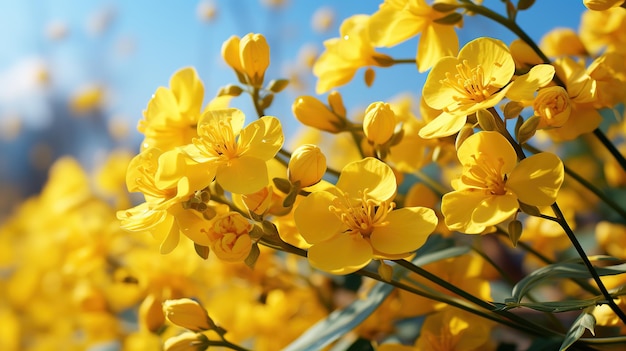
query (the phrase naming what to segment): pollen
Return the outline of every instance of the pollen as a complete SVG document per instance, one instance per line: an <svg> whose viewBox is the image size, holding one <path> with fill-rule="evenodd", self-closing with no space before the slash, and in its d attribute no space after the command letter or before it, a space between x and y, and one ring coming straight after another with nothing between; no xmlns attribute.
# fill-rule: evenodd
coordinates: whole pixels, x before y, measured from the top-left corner
<svg viewBox="0 0 626 351"><path fill-rule="evenodd" d="M236 137L230 124L230 121L218 120L201 126L201 138L194 138L193 142L196 147L211 156L223 157L227 159L235 158L238 154L238 147Z"/></svg>
<svg viewBox="0 0 626 351"><path fill-rule="evenodd" d="M506 194L506 175L501 172L505 161L501 158L494 159L486 157L474 156L475 163L471 165L467 173L463 175L463 182L474 187L483 189L487 195L502 195Z"/></svg>
<svg viewBox="0 0 626 351"><path fill-rule="evenodd" d="M484 71L481 65L472 68L467 60L463 60L462 63L456 64L457 73L453 75L450 71L446 73L446 78L441 81L441 83L453 88L458 94L452 98L462 105L481 102L487 99L499 89L488 84L495 79L484 77Z"/></svg>
<svg viewBox="0 0 626 351"><path fill-rule="evenodd" d="M346 232L360 235L364 238L368 238L376 227L384 226L388 224L386 220L387 214L395 208L395 203L391 202L382 202L374 200L368 197L367 190L359 192L359 198L351 198L348 193L343 193L342 196L336 198L333 203L329 208L348 228Z"/></svg>

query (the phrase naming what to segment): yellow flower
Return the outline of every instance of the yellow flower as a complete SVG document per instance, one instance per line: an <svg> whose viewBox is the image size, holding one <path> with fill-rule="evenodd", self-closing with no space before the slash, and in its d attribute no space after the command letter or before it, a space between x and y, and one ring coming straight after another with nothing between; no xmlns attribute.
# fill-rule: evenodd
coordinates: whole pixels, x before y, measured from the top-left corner
<svg viewBox="0 0 626 351"><path fill-rule="evenodd" d="M533 103L534 115L539 116L541 119L537 128L540 129L551 127L560 127L564 125L570 117L571 109L570 100L566 90L559 86L552 86L539 90L539 92Z"/></svg>
<svg viewBox="0 0 626 351"><path fill-rule="evenodd" d="M385 0L377 12L372 15L369 26L369 31L372 44L377 47L390 47L405 41L414 36L421 34L418 45L416 56L417 67L420 72L424 72L432 67L441 57L456 55L459 48L459 43L453 25L436 23L435 21L448 15L452 12L440 12L435 10L424 0Z"/></svg>
<svg viewBox="0 0 626 351"><path fill-rule="evenodd" d="M231 212L219 215L211 221L206 233L210 241L210 246L211 250L216 256L222 260L232 262L242 261L247 257L250 252L252 244L251 238L249 234L253 226L249 223L247 219L237 212Z"/></svg>
<svg viewBox="0 0 626 351"><path fill-rule="evenodd" d="M567 56L583 56L586 54L586 50L578 35L573 29L567 28L555 28L542 37L540 44L541 49L548 57Z"/></svg>
<svg viewBox="0 0 626 351"><path fill-rule="evenodd" d="M141 145L142 150L152 147L158 148L164 151L190 143L192 138L196 136L195 126L200 116L204 94L204 87L194 68L188 67L177 71L172 76L169 83L171 88L159 87L150 100L144 113L144 119L139 121L138 130L146 136Z"/></svg>
<svg viewBox="0 0 626 351"><path fill-rule="evenodd" d="M265 116L243 127L245 118L243 112L234 108L218 110L209 110L204 113L197 127L198 138L193 139L193 143L180 148L183 152L196 162L204 166L206 170L205 177L212 179L214 175L217 182L226 190L234 193L247 194L256 192L268 184L267 167L266 162L273 158L282 146L284 139L280 122L276 117ZM170 169L167 165L164 169Z"/></svg>
<svg viewBox="0 0 626 351"><path fill-rule="evenodd" d="M202 351L207 349L210 345L207 338L203 334L191 332L184 332L182 334L168 338L164 343L163 346L164 351Z"/></svg>
<svg viewBox="0 0 626 351"><path fill-rule="evenodd" d="M607 52L617 52L623 54L626 52L626 9L618 7L614 7L601 11L587 11L582 14L579 32L581 40L589 52L596 55L602 51Z"/></svg>
<svg viewBox="0 0 626 351"><path fill-rule="evenodd" d="M335 187L324 191L313 192L302 201L295 210L294 219L297 227L304 239L312 245L308 252L308 260L313 267L335 274L347 274L358 270L366 265L374 258L396 259L405 257L422 245L438 223L434 210L420 207L403 208L393 211L395 205L392 201L396 193L396 179L391 168L384 163L374 158L366 158L346 165L343 169Z"/></svg>
<svg viewBox="0 0 626 351"><path fill-rule="evenodd" d="M315 97L311 96L299 96L294 102L292 106L292 111L294 115L302 124L324 131L332 133L337 133L343 131L348 124L345 114L341 115L330 109ZM337 95L331 93L329 96L329 101L331 95Z"/></svg>
<svg viewBox="0 0 626 351"><path fill-rule="evenodd" d="M318 79L316 86L316 92L319 94L325 93L333 88L346 84L352 79L358 69L362 67L375 66L383 66L391 64L392 60L389 56L376 52L372 46L369 39L369 21L370 17L366 15L355 15L345 19L340 28L340 37L328 39L324 42L325 50L320 56L313 67L313 73Z"/></svg>
<svg viewBox="0 0 626 351"><path fill-rule="evenodd" d="M432 108L443 111L440 116L431 121L419 132L423 138L436 138L455 134L466 124L467 116L479 110L493 107L497 104L506 96L515 101L532 100L534 92L551 81L555 71L550 65L537 65L526 74L517 78L511 83L515 69L515 63L511 54L505 44L498 40L484 37L475 39L464 46L459 53L458 57L445 57L439 60L430 72L423 88L423 97L426 104Z"/></svg>
<svg viewBox="0 0 626 351"><path fill-rule="evenodd" d="M187 177L185 173L180 173L180 177L170 182L160 182L156 179L160 169L165 163L159 161L164 154L160 150L153 148L148 148L133 158L128 167L126 182L130 192L143 192L146 202L127 210L117 211L117 217L121 222L121 227L126 230L133 231L148 231L161 241L160 253L170 253L178 244L181 232L200 245L209 245L208 238L199 231L199 227L204 220L200 214L183 208L182 202L187 200L194 191L202 189L210 183L211 178L198 177L196 172L187 173L195 178Z"/></svg>
<svg viewBox="0 0 626 351"><path fill-rule="evenodd" d="M165 317L172 323L179 326L196 332L209 330L215 327L213 322L209 317L206 310L196 301L188 298L182 298L180 299L164 301L162 306Z"/></svg>
<svg viewBox="0 0 626 351"><path fill-rule="evenodd" d="M457 155L463 167L463 172L460 178L453 180L452 185L455 190L444 195L442 199L442 210L446 224L450 229L470 234L477 234L482 232L488 227L502 222L517 212L519 205L518 201L535 206L548 206L554 203L564 177L564 169L561 161L556 155L548 153L540 153L527 158L518 163L515 151L506 139L498 133L485 131L473 135L466 139L458 150Z"/></svg>

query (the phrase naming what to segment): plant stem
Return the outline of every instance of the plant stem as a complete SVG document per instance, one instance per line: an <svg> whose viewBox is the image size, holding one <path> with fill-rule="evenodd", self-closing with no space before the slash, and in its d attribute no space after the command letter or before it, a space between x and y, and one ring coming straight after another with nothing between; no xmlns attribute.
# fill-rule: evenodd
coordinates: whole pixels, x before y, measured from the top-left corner
<svg viewBox="0 0 626 351"><path fill-rule="evenodd" d="M506 310L498 310L496 306L473 295L442 279L418 266L406 260L395 260L396 263L412 272L413 272L450 291L479 306L485 309L498 314L522 325L530 326L533 329L545 336L553 335L556 333L538 324L534 323Z"/></svg>
<svg viewBox="0 0 626 351"><path fill-rule="evenodd" d="M414 58L412 59L393 59L393 64L416 64L416 59Z"/></svg>
<svg viewBox="0 0 626 351"><path fill-rule="evenodd" d="M615 146L600 129L601 128L596 128L593 132L594 135L603 145L611 154L619 164L624 171L626 171L626 159Z"/></svg>
<svg viewBox="0 0 626 351"><path fill-rule="evenodd" d="M608 206L620 215L622 218L626 219L626 211L618 204L610 198L599 189L590 182L586 180L579 175L571 169L564 165L564 169L566 174L571 177L590 191L594 194ZM528 144L524 144L523 147L531 152L535 154L542 152L542 151Z"/></svg>
<svg viewBox="0 0 626 351"><path fill-rule="evenodd" d="M574 246L579 256L580 256L592 277L596 283L600 291L607 301L609 306L626 326L626 314L617 305L604 285L577 238L567 222L557 203L556 202L551 206L558 220L558 222L561 226Z"/></svg>

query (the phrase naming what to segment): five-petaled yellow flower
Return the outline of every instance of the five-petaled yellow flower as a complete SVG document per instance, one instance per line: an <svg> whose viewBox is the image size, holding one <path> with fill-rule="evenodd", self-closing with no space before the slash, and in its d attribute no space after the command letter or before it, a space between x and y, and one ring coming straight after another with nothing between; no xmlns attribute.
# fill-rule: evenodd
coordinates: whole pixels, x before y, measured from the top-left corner
<svg viewBox="0 0 626 351"><path fill-rule="evenodd" d="M437 138L452 135L459 131L466 123L468 115L472 114L479 110L494 107L506 96L515 101L532 100L534 92L551 81L554 75L554 68L549 65L538 65L532 68L528 73L513 80L515 69L515 63L507 46L502 42L495 39L482 37L474 40L465 45L460 51L458 57L444 57L437 62L430 72L423 88L423 97L426 104L432 108L443 111L440 116L434 119L419 131L422 138Z"/></svg>
<svg viewBox="0 0 626 351"><path fill-rule="evenodd" d="M484 131L473 135L466 139L456 152L463 167L463 172L460 178L453 180L452 185L455 190L443 196L441 209L447 225L450 229L470 234L482 233L487 227L503 222L517 211L520 205L518 201L535 206L548 206L554 203L564 177L564 170L562 162L556 155L549 153L541 153L528 157L518 163L516 153L505 137L498 133Z"/></svg>
<svg viewBox="0 0 626 351"><path fill-rule="evenodd" d="M365 266L373 259L398 259L408 256L425 242L429 234L435 229L438 220L432 209L421 207L408 207L396 210L393 200L397 188L395 175L389 166L375 158L366 158L346 165L343 169L336 185L323 191L314 192L304 199L295 210L294 217L296 225L302 236L311 246L308 252L308 259L311 265L319 269L335 274L346 274L354 272Z"/></svg>
<svg viewBox="0 0 626 351"><path fill-rule="evenodd" d="M268 184L268 179L266 162L272 159L283 145L284 138L280 122L276 117L265 116L244 127L245 116L242 111L234 108L216 110L208 110L202 116L197 128L198 138L194 138L191 144L181 147L181 151L199 164L203 165L205 169L205 176L211 179L215 177L218 184L231 193L246 194L256 192ZM180 175L176 166L182 163L178 155L170 152L164 160L170 167L164 167L172 171L167 174L163 171L159 176L159 180L165 182L170 178L177 179Z"/></svg>

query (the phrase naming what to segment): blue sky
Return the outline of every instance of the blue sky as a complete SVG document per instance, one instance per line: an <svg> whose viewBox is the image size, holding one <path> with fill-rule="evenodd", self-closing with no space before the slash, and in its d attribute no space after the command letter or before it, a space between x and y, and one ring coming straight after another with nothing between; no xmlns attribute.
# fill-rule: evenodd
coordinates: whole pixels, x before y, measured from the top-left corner
<svg viewBox="0 0 626 351"><path fill-rule="evenodd" d="M17 118L20 122L20 134L0 140L0 188L18 180L42 181L46 169L34 169L28 162L33 144L43 140L54 148L51 159L70 152L90 167L99 158L94 155L121 145L135 151L142 136L134 129L150 97L158 86L167 85L169 78L176 70L186 66L195 66L205 84L207 99L212 97L221 86L236 82L235 76L222 62L220 55L221 44L231 35L244 35L249 32L264 33L272 49L272 63L266 77L279 78L284 77L284 67L295 64L299 50L306 44L322 51L324 40L338 35L338 28L342 20L356 13L372 14L378 7L380 1L362 0L317 1L291 0L281 7L274 8L264 5L258 0L213 0L217 15L211 22L203 22L197 16L198 1L97 0L93 1L64 0L0 0L0 115L0 130ZM350 85L340 88L348 108L366 107L370 102L388 99L403 91L418 95L425 75L419 75L412 64L385 69L378 69L375 85L369 89L364 86L361 71ZM530 10L519 14L518 19L522 27L537 41L551 28L566 27L577 29L583 8L582 1L554 1L538 1ZM77 128L55 128L50 126L69 116L56 116L68 112L62 106L76 90L93 83L105 84L107 91L107 104L100 121L86 120L76 122ZM479 17L465 18L465 28L458 32L463 43L479 36L492 36L509 43L514 37L503 27ZM308 76L309 90L279 94L268 113L280 117L290 132L296 129L295 120L291 113L291 104L297 95L314 95L314 79ZM321 7L327 7L335 13L335 23L327 32L317 33L311 27L311 15ZM112 141L102 133L107 121L114 118L130 125L130 133L127 139ZM44 65L50 73L50 86L44 89L32 82L32 68ZM387 52L398 58L414 58L416 43L415 38ZM232 104L252 115L249 101L240 97ZM484 4L496 9L504 9L500 0L485 0ZM66 33L61 39L53 40L46 34L56 29L57 33ZM62 139L57 148L55 142Z"/></svg>

